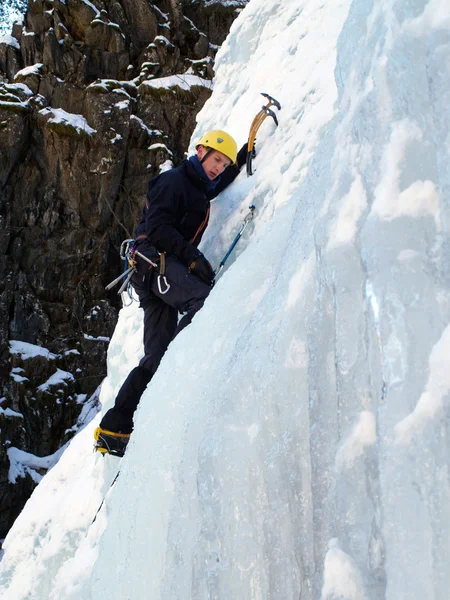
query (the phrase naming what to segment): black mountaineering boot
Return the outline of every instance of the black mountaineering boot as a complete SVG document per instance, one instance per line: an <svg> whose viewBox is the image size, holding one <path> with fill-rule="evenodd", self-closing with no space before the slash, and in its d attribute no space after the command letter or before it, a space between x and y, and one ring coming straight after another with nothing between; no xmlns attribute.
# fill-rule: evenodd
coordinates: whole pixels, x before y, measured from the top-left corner
<svg viewBox="0 0 450 600"><path fill-rule="evenodd" d="M131 434L125 434L117 433L102 429L98 426L94 432L94 439L97 441L93 448L103 454L110 454L119 457L123 457L127 445Z"/></svg>

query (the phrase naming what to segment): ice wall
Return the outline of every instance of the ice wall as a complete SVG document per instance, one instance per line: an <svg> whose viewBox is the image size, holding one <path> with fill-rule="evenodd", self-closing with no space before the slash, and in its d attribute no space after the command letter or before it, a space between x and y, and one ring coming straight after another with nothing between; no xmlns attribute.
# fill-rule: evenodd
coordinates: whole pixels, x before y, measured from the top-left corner
<svg viewBox="0 0 450 600"><path fill-rule="evenodd" d="M201 312L172 345L143 398L136 417L136 427L117 482L93 526L77 524L50 561L40 550L33 555L35 590L18 598L216 599L351 600L445 600L450 586L449 407L450 376L449 155L450 8L439 0L334 0L324 4L316 0L252 0L235 22L219 56L214 94L199 116L198 133L220 126L244 142L262 91L272 93L282 104L279 128L266 121L258 135L254 177L242 177L217 200L204 250L217 263L251 202L258 207L255 221ZM108 405L127 370L139 358L136 344L131 352L119 329L111 350L111 377L103 397ZM14 533L3 557L5 589L21 589L17 582L19 533ZM104 483L113 473L113 458L90 467ZM139 326L139 311L131 307L121 317L136 334Z"/></svg>

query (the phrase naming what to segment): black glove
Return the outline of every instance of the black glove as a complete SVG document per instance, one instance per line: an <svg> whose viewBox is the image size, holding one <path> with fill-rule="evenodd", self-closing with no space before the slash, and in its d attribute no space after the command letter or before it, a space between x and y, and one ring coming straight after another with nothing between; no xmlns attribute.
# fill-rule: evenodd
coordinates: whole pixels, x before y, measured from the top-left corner
<svg viewBox="0 0 450 600"><path fill-rule="evenodd" d="M214 283L215 274L213 268L209 262L202 253L199 253L190 264L189 268L191 272L204 282L212 287Z"/></svg>
<svg viewBox="0 0 450 600"><path fill-rule="evenodd" d="M242 147L237 154L236 163L239 169L246 164L247 156L247 151L248 143L246 142Z"/></svg>

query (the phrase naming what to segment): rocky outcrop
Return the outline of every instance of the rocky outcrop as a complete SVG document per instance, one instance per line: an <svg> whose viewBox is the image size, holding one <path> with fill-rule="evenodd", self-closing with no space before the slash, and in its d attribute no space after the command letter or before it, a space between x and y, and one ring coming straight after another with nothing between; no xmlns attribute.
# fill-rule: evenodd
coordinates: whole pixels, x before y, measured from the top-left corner
<svg viewBox="0 0 450 600"><path fill-rule="evenodd" d="M116 323L119 301L115 290L106 294L104 286L120 272L118 251L122 238L130 237L140 214L148 180L161 170L182 160L195 124L195 116L210 95L215 53L245 0L226 2L164 0L153 4L146 0L125 0L106 2L95 0L30 0L24 22L15 24L11 34L0 39L0 482L0 538L4 535L42 473L29 465L14 476L11 449L17 448L37 457L53 455L72 436L92 396L106 374L106 349Z"/></svg>

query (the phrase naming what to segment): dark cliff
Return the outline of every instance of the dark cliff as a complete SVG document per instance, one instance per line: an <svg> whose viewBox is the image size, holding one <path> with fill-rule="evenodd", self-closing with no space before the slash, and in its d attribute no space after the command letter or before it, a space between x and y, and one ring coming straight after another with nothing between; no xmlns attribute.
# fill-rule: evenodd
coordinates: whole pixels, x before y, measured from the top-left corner
<svg viewBox="0 0 450 600"><path fill-rule="evenodd" d="M140 214L148 180L163 168L181 162L195 124L195 116L209 97L215 54L245 0L231 2L166 0L151 3L146 0L30 0L23 23L15 23L11 35L0 39L0 499L0 537L4 536L46 467L37 457L51 456L68 441L96 409L96 391L106 373L106 352L120 306L116 290L105 292L105 285L117 276L121 267L117 253L122 239L130 236Z"/></svg>

